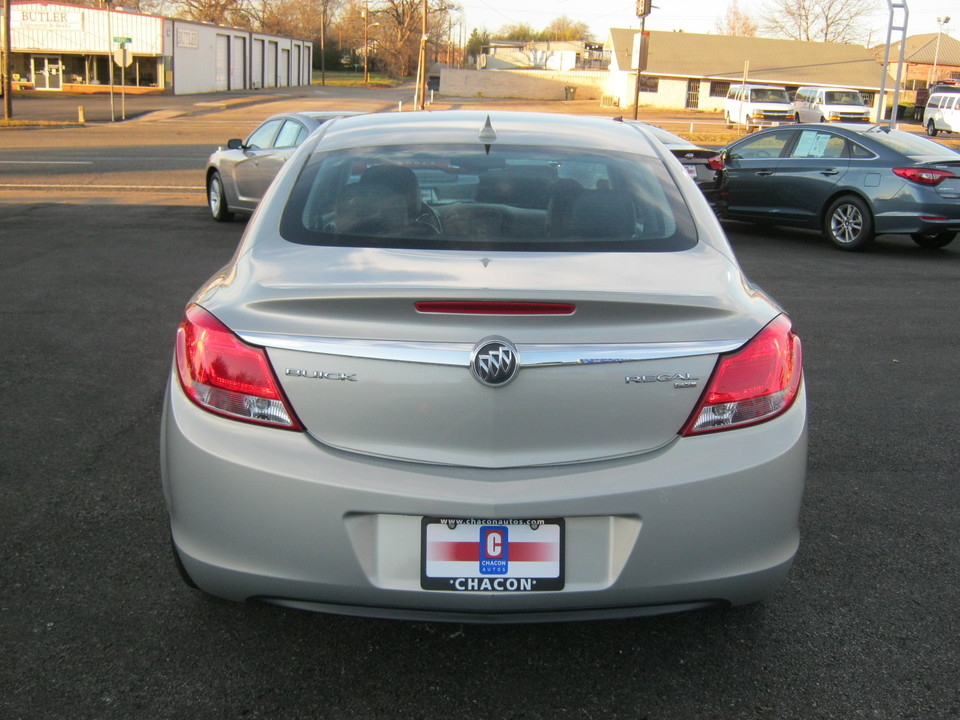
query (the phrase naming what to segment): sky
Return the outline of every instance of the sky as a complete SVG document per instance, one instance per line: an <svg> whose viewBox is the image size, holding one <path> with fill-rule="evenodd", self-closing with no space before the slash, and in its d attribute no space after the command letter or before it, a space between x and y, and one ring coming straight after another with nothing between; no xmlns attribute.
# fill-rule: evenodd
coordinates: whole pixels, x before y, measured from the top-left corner
<svg viewBox="0 0 960 720"><path fill-rule="evenodd" d="M459 0L463 13L467 37L472 28L484 28L493 32L506 25L524 23L531 25L536 30L541 30L557 17L564 15L575 21L587 22L597 41L605 41L609 27L639 28L639 21L635 14L636 0ZM652 30L715 33L715 22L726 13L728 0L654 0L654 7L646 22L646 28ZM909 9L907 35L938 32L937 18L948 14L947 6L954 4L953 0L903 0ZM868 18L868 31L872 31L872 46L886 41L889 6L885 0L875 0L878 12ZM943 29L954 37L960 37L960 5L954 5L955 16ZM761 4L755 0L739 0L739 7L749 15L759 15L756 10ZM899 21L903 16L899 14L894 18Z"/></svg>

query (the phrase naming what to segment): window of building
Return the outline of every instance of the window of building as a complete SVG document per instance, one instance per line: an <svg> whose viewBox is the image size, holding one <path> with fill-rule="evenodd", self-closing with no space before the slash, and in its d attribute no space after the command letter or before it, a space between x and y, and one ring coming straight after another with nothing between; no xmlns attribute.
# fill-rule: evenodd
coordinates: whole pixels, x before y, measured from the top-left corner
<svg viewBox="0 0 960 720"><path fill-rule="evenodd" d="M641 75L640 82L640 92L651 92L655 93L659 91L659 77L650 77Z"/></svg>
<svg viewBox="0 0 960 720"><path fill-rule="evenodd" d="M710 97L726 97L729 91L730 86L730 82L710 82L710 89L709 93Z"/></svg>

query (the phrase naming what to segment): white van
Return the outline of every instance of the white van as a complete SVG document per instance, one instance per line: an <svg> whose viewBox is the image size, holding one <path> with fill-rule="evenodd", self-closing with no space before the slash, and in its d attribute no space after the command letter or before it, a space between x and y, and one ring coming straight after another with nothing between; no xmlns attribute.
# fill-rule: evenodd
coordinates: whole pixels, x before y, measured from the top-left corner
<svg viewBox="0 0 960 720"><path fill-rule="evenodd" d="M859 91L853 89L820 87L800 87L795 94L793 106L797 122L809 123L826 122L869 122L871 110L865 103Z"/></svg>
<svg viewBox="0 0 960 720"><path fill-rule="evenodd" d="M745 125L749 128L760 127L765 124L783 123L793 121L794 113L788 93L780 86L749 84L732 84L729 90L725 101L724 118L728 128L738 125Z"/></svg>
<svg viewBox="0 0 960 720"><path fill-rule="evenodd" d="M960 87L955 90L944 92L935 92L930 95L924 112L923 123L929 136L934 137L940 132L960 132Z"/></svg>

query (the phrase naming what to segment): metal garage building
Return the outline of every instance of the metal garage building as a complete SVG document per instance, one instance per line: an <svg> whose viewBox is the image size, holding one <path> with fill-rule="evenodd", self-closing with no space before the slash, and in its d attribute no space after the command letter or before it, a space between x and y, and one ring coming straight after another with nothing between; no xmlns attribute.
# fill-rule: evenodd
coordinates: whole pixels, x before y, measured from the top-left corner
<svg viewBox="0 0 960 720"><path fill-rule="evenodd" d="M123 85L128 92L160 92L178 94L305 85L311 84L312 42L121 10L100 9L59 3L11 3L11 76L13 89L49 91L108 92L113 68L113 85Z"/></svg>

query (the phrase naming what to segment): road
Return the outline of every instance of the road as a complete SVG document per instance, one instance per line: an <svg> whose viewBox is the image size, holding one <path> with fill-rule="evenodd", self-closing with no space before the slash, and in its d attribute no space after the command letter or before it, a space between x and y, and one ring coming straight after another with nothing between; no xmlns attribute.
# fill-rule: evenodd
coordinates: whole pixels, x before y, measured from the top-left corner
<svg viewBox="0 0 960 720"><path fill-rule="evenodd" d="M596 718L933 719L960 717L960 616L958 609L960 383L954 377L960 346L955 310L960 272L960 242L942 251L922 251L905 237L882 238L865 254L841 254L816 234L729 224L730 239L750 277L786 305L802 337L810 407L810 465L798 562L778 595L763 606L624 621L492 627L364 620L228 603L201 596L183 586L171 562L158 467L158 421L175 328L190 293L231 255L245 224L211 222L201 194L168 190L198 173L210 145L255 123L267 108L248 108L195 117L150 121L110 129L39 130L0 134L0 159L30 157L6 143L27 134L40 157L82 159L95 152L116 160L116 171L95 177L81 169L67 175L110 186L136 172L133 138L150 138L142 173L165 157L171 166L147 173L156 190L119 192L0 188L0 305L2 309L0 453L0 718ZM0 166L0 181L23 172L42 185L45 173Z"/></svg>

